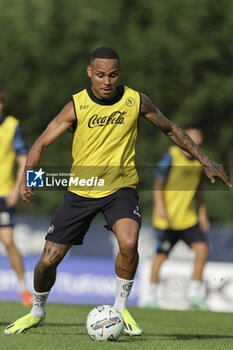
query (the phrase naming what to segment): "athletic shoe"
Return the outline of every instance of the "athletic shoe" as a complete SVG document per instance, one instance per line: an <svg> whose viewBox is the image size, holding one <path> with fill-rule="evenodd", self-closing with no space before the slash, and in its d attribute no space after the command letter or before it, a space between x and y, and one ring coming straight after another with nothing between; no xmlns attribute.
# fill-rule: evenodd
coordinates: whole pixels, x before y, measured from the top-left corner
<svg viewBox="0 0 233 350"><path fill-rule="evenodd" d="M33 303L33 299L32 295L29 291L25 290L21 292L22 305L23 304L25 306L31 307Z"/></svg>
<svg viewBox="0 0 233 350"><path fill-rule="evenodd" d="M127 309L122 309L120 310L119 310L124 320L124 332L129 335L136 336L140 335L142 334L142 330L130 314Z"/></svg>
<svg viewBox="0 0 233 350"><path fill-rule="evenodd" d="M194 297L189 300L189 304L192 310L193 308L193 310L208 311L209 309L209 308L203 299L204 298L198 297Z"/></svg>
<svg viewBox="0 0 233 350"><path fill-rule="evenodd" d="M159 308L159 306L158 301L154 299L155 300L151 300L146 306L148 308Z"/></svg>
<svg viewBox="0 0 233 350"><path fill-rule="evenodd" d="M25 316L24 316L13 322L5 328L4 333L7 334L17 334L24 333L29 329L33 327L43 326L45 319L45 315L41 318L37 318L32 316L31 313L30 313Z"/></svg>

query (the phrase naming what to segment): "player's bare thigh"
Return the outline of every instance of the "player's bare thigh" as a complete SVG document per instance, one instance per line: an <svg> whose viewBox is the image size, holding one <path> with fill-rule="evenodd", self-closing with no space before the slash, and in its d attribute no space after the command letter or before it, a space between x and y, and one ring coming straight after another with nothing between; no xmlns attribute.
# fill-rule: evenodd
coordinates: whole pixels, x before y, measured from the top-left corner
<svg viewBox="0 0 233 350"><path fill-rule="evenodd" d="M13 227L9 226L7 227L1 227L0 230L0 238L2 242L6 247L11 245L13 242Z"/></svg>

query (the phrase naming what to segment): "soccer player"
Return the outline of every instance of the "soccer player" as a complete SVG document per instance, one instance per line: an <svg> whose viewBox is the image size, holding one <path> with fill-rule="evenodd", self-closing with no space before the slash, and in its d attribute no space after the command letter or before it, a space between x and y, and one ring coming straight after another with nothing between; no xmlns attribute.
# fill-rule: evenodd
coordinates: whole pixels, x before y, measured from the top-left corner
<svg viewBox="0 0 233 350"><path fill-rule="evenodd" d="M205 234L209 229L210 225L203 199L200 187L200 183L202 175L202 168L199 162L188 153L176 146L171 146L168 151L159 162L155 174L153 196L154 200L153 223L157 233L157 250L152 263L149 307L158 307L158 294L159 272L163 263L167 258L172 249L179 240L183 240L195 253L195 259L192 278L189 288L187 297L191 307L200 310L207 310L208 308L202 297L202 280L203 270L208 257L209 252ZM191 124L183 128L198 146L202 143L203 135L199 125ZM196 197L198 213L193 206L193 198Z"/></svg>
<svg viewBox="0 0 233 350"><path fill-rule="evenodd" d="M22 302L25 306L32 306L32 295L27 289L25 281L23 264L21 255L15 244L13 236L13 230L15 223L15 206L19 197L18 189L25 164L27 155L27 148L23 132L18 120L14 117L10 115L4 115L3 112L6 96L5 90L0 86L0 237L2 242L6 249L10 263L17 276L19 283L19 289L21 294ZM14 179L13 169L15 162L15 158L18 164L16 179Z"/></svg>
<svg viewBox="0 0 233 350"><path fill-rule="evenodd" d="M180 147L188 152L202 164L208 177L214 182L214 176L220 177L225 184L232 186L222 166L211 161L197 146L185 132L172 122L165 118L153 104L148 97L126 86L118 85L120 69L120 60L116 51L108 47L100 47L92 53L90 63L87 68L87 73L91 80L91 87L74 94L73 98L51 122L43 133L36 141L29 152L24 173L20 185L20 194L22 199L27 202L33 193L31 188L26 188L26 169L35 169L41 160L48 146L71 126L75 127L72 154L74 159L71 173L75 172L78 177L85 176L85 168L90 177L94 176L104 181L106 186L96 188L71 185L65 195L64 199L53 216L46 238L45 246L40 260L35 268L34 277L34 303L30 313L7 326L5 330L5 334L20 333L28 329L42 324L45 319L45 303L56 278L56 268L73 244L81 244L92 220L99 212L103 212L109 227L114 233L118 241L119 249L115 264L116 278L116 297L114 306L121 312L124 319L126 333L132 335L140 335L142 331L126 308L127 300L131 290L138 263L138 237L141 221L141 217L136 188L138 180L134 162L138 120L140 114L160 129L173 141Z"/></svg>

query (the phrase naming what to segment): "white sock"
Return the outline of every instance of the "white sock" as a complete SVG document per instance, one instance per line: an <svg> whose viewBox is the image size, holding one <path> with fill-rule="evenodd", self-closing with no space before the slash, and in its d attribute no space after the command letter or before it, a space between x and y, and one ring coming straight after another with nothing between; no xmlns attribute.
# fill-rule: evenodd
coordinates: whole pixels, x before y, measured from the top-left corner
<svg viewBox="0 0 233 350"><path fill-rule="evenodd" d="M47 299L49 295L50 291L41 293L34 291L33 296L33 304L31 312L32 316L39 318L41 318L45 313L45 308Z"/></svg>
<svg viewBox="0 0 233 350"><path fill-rule="evenodd" d="M19 291L21 292L27 290L27 288L25 280L19 280Z"/></svg>
<svg viewBox="0 0 233 350"><path fill-rule="evenodd" d="M134 280L128 280L122 279L117 276L116 277L116 297L114 305L117 309L126 309L126 306L129 295L130 295L131 289L133 285Z"/></svg>
<svg viewBox="0 0 233 350"><path fill-rule="evenodd" d="M188 299L194 298L196 297L200 297L201 295L203 283L202 281L194 280L193 279L190 283L188 290Z"/></svg>
<svg viewBox="0 0 233 350"><path fill-rule="evenodd" d="M154 283L152 284L151 282L150 286L150 290L149 293L151 302L153 300L157 300L158 298L158 283Z"/></svg>

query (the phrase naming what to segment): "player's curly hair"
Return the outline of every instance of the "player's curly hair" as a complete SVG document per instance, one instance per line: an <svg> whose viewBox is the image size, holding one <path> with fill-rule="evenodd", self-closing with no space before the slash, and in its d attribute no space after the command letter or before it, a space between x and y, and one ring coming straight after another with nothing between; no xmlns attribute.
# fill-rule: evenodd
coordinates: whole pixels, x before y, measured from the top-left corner
<svg viewBox="0 0 233 350"><path fill-rule="evenodd" d="M120 61L120 59L118 54L113 48L109 47L102 46L104 47L100 47L93 51L90 58L90 62L92 63L96 58L111 59L118 59L116 60Z"/></svg>

